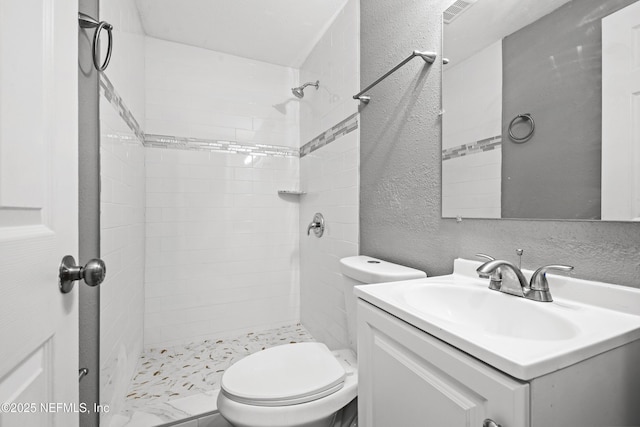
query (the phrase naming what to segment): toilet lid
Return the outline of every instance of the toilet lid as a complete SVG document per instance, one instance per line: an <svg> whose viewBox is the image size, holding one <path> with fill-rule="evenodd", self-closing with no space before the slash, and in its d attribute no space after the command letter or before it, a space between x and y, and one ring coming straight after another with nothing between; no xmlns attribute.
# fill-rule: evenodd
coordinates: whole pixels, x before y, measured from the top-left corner
<svg viewBox="0 0 640 427"><path fill-rule="evenodd" d="M284 345L257 352L237 362L225 371L222 377L221 388L224 395L237 402L262 406L283 406L308 402L331 394L343 387L346 374L344 369L328 348L323 343L295 343L297 344Z"/></svg>

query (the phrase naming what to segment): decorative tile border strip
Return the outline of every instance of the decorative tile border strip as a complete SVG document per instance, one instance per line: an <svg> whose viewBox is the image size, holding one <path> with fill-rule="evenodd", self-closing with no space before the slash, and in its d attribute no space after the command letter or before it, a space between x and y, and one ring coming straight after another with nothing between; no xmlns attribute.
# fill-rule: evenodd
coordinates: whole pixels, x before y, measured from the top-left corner
<svg viewBox="0 0 640 427"><path fill-rule="evenodd" d="M283 157L299 157L299 150L291 147L259 144L243 144L237 142L173 136L149 134L145 134L144 145L148 147L177 149L190 150L206 150L220 152Z"/></svg>
<svg viewBox="0 0 640 427"><path fill-rule="evenodd" d="M151 134L145 134L133 114L127 107L122 98L116 91L114 86L105 73L99 73L100 92L110 103L143 145L149 147L191 150L206 150L220 152L267 156L290 157L302 157L328 144L358 128L358 113L353 114L313 139L299 149L285 146L258 144L248 144L230 141Z"/></svg>
<svg viewBox="0 0 640 427"><path fill-rule="evenodd" d="M474 154L493 150L501 146L502 137L499 135L493 137L454 147L442 150L442 160L444 161L459 157L466 156Z"/></svg>
<svg viewBox="0 0 640 427"><path fill-rule="evenodd" d="M106 98L136 136L141 143L144 143L145 135L142 129L130 110L129 110L119 94L118 94L113 85L105 73L101 72L99 75L99 82L101 94Z"/></svg>
<svg viewBox="0 0 640 427"><path fill-rule="evenodd" d="M354 113L342 121L305 144L300 149L300 156L301 158L328 144L358 128L358 113Z"/></svg>

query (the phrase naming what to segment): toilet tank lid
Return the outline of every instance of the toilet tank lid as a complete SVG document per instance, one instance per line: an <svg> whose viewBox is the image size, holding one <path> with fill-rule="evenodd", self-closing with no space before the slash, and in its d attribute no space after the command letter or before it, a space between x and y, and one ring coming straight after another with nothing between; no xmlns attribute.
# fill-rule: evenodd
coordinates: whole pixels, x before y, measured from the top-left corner
<svg viewBox="0 0 640 427"><path fill-rule="evenodd" d="M419 270L363 255L348 257L340 259L341 267L341 271L344 275L363 283L369 284L387 282L407 280L423 278L427 277L426 273Z"/></svg>

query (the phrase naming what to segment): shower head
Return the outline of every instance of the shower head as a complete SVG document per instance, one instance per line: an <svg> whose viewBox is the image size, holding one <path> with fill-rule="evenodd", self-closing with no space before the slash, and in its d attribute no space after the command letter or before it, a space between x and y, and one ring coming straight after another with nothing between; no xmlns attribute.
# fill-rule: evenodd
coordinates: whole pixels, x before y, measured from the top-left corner
<svg viewBox="0 0 640 427"><path fill-rule="evenodd" d="M304 92L302 87L291 88L293 94L298 98L303 98L304 96Z"/></svg>
<svg viewBox="0 0 640 427"><path fill-rule="evenodd" d="M316 83L310 82L306 83L301 86L294 88L291 89L293 94L298 98L303 98L304 96L304 89L308 86L315 86L317 91L319 87L319 81L314 82Z"/></svg>

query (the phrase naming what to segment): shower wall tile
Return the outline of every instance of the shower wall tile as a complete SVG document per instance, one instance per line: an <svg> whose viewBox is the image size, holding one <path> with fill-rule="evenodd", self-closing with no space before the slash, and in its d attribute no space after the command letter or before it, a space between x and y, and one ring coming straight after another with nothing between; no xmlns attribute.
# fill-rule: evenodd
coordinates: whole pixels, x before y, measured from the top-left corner
<svg viewBox="0 0 640 427"><path fill-rule="evenodd" d="M452 148L501 135L502 131L502 42L500 40L458 64L451 63L444 67L443 80L443 150Z"/></svg>
<svg viewBox="0 0 640 427"><path fill-rule="evenodd" d="M311 52L300 69L300 82L306 82L320 80L320 86L317 91L311 87L305 89L305 96L300 102L300 143L303 145L351 115L357 113L359 103L351 97L360 90L359 57L360 53L359 44L360 33L359 22L359 2L355 0L349 0Z"/></svg>
<svg viewBox="0 0 640 427"><path fill-rule="evenodd" d="M307 329L320 341L324 342L332 349L345 348L349 346L344 297L344 293L354 291L341 274L339 260L344 257L358 255L359 251L359 193L358 162L353 154L359 150L359 130L355 130L301 159L301 187L307 194L302 196L300 212L300 229L304 231L316 212L320 212L324 215L326 226L324 235L320 238L304 235L300 235L301 320Z"/></svg>
<svg viewBox="0 0 640 427"><path fill-rule="evenodd" d="M501 218L501 173L502 153L500 149L487 150L468 155L451 158L442 162L442 217Z"/></svg>
<svg viewBox="0 0 640 427"><path fill-rule="evenodd" d="M443 81L443 110L442 185L442 217L460 217L501 218L502 110L502 42L498 41L458 64L449 64L444 68ZM484 114L474 114L480 110Z"/></svg>
<svg viewBox="0 0 640 427"><path fill-rule="evenodd" d="M101 210L100 222L101 244L101 256L108 268L108 275L101 286L100 309L100 364L101 402L117 412L124 403L125 394L139 355L142 350L144 309L144 271L141 267L144 263L145 201L144 146L107 100L101 95L100 102ZM108 425L110 414L105 412L101 417L103 424Z"/></svg>
<svg viewBox="0 0 640 427"><path fill-rule="evenodd" d="M123 407L127 389L143 347L144 295L144 266L145 200L144 148L140 128L130 128L133 123L144 124L145 110L144 76L145 56L144 33L134 0L111 0L100 3L100 17L113 25L114 48L109 66L100 77L100 134L101 177L100 212L101 256L106 263L108 273L100 291L100 403L109 406L111 411L100 415L100 425L109 425L111 417Z"/></svg>
<svg viewBox="0 0 640 427"><path fill-rule="evenodd" d="M146 147L146 221L145 346L182 344L190 341L209 338L213 334L231 334L254 328L276 327L297 322L299 318L299 216L297 199L277 195L277 189L299 189L299 157L268 157L204 151L189 151Z"/></svg>
<svg viewBox="0 0 640 427"><path fill-rule="evenodd" d="M247 143L299 147L299 101L290 93L290 88L298 85L298 70L185 45L146 37L146 51L145 81L146 93L146 115L145 132L150 134L187 136L193 138L214 139Z"/></svg>
<svg viewBox="0 0 640 427"><path fill-rule="evenodd" d="M105 73L140 124L144 125L145 111L145 37L135 0L111 0L100 3L100 19L108 22L113 25L114 47L109 65Z"/></svg>
<svg viewBox="0 0 640 427"><path fill-rule="evenodd" d="M301 82L320 80L320 87L318 91L307 89L307 94L300 104L301 146L305 146L300 161L300 188L307 193L300 198L300 230L305 230L317 211L324 215L326 223L325 233L322 238L300 234L301 257L300 262L301 287L300 292L301 322L320 341L324 342L333 349L349 347L344 297L345 293L354 291L340 275L339 258L359 254L359 155L358 103L350 97L360 90L359 47L359 1L349 0L307 58L300 70ZM349 132L336 125L348 123Z"/></svg>

